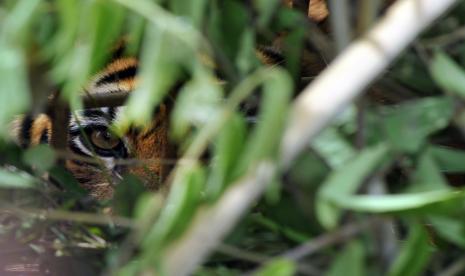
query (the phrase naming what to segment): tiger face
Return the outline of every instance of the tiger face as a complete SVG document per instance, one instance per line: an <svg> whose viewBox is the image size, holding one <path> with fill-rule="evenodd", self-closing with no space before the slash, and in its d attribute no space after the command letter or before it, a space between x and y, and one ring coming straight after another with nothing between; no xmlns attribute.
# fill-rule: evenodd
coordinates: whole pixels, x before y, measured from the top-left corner
<svg viewBox="0 0 465 276"><path fill-rule="evenodd" d="M161 161L167 156L169 147L168 140L168 111L165 105L161 105L157 110L153 120L149 126L143 129L131 128L126 134L121 137L116 136L110 129L111 125L122 116L125 107L105 107L80 110L69 115L68 138L67 145L71 158L66 159L65 166L74 176L81 185L96 199L110 199L113 195L115 186L122 178L123 174L130 173L139 177L149 190L158 190L166 173L166 168ZM123 58L112 62L92 80L85 92L91 95L119 92L125 91L129 92L133 90L136 84L137 60L130 58ZM44 113L34 117L26 116L20 119L16 124L16 136L20 144L24 147L33 146L42 143L49 143L53 127L50 117Z"/></svg>

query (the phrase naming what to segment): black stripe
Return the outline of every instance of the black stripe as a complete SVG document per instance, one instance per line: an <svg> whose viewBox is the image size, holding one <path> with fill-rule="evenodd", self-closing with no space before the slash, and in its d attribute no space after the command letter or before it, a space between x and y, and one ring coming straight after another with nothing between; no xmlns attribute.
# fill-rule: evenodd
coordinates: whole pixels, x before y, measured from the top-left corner
<svg viewBox="0 0 465 276"><path fill-rule="evenodd" d="M42 144L46 144L49 143L49 139L48 130L46 129L45 128L41 135L40 139L40 143Z"/></svg>
<svg viewBox="0 0 465 276"><path fill-rule="evenodd" d="M108 111L111 121L115 120L116 114L116 108L112 107L111 107L110 106Z"/></svg>
<svg viewBox="0 0 465 276"><path fill-rule="evenodd" d="M260 52L265 56L270 59L271 59L273 64L280 64L285 61L285 60L282 54L275 49L271 47L262 46L258 46L257 48L259 52Z"/></svg>
<svg viewBox="0 0 465 276"><path fill-rule="evenodd" d="M31 115L26 115L21 122L20 131L19 135L20 135L21 147L23 147L24 148L29 146L30 145L31 137L31 130L33 122L33 119Z"/></svg>
<svg viewBox="0 0 465 276"><path fill-rule="evenodd" d="M134 77L137 73L137 67L138 66L134 65L121 70L110 73L109 74L104 76L97 81L96 85L98 86L104 84L113 82L125 79L129 79Z"/></svg>
<svg viewBox="0 0 465 276"><path fill-rule="evenodd" d="M94 117L100 117L105 116L105 113L100 109L87 109L85 110L84 111L83 116L92 119Z"/></svg>
<svg viewBox="0 0 465 276"><path fill-rule="evenodd" d="M67 144L69 144L69 147L74 153L85 156L92 157L92 155L90 155L84 152L77 146L71 141Z"/></svg>

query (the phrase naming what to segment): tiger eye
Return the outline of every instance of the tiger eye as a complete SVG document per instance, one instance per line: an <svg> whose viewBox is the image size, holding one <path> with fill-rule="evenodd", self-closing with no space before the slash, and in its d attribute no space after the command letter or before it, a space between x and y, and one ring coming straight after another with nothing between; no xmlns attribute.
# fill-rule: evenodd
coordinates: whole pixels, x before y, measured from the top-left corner
<svg viewBox="0 0 465 276"><path fill-rule="evenodd" d="M95 130L97 131L93 131L90 137L92 144L99 148L107 150L110 150L118 146L120 142L120 139L116 136L111 133L111 132L103 130Z"/></svg>

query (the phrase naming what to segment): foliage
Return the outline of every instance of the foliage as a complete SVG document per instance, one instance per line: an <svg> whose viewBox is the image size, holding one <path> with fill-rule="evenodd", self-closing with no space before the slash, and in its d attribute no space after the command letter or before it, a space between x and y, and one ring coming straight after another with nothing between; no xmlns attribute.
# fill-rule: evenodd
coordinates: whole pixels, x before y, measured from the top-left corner
<svg viewBox="0 0 465 276"><path fill-rule="evenodd" d="M73 275L152 275L165 273L164 261L174 246L183 242L198 217L216 204L263 161L277 162L282 135L293 98L321 71L328 59L334 58L334 51L323 46L336 44L327 19L317 25L307 17L307 1L171 0L48 0L7 0L0 4L0 219L0 241L8 254L0 263L5 270L20 257L29 263L39 254L49 257L51 265L35 269L77 268ZM465 53L463 30L465 5L462 1L449 14L428 30L376 81L359 101L340 114L309 146L289 168L278 168L265 196L257 202L197 270L193 275L237 275L251 272L257 275L379 275L415 275L441 273L451 266L463 265L464 231L465 122L463 110ZM46 144L26 149L18 147L11 137L10 123L17 115L48 112L48 97L58 89L62 101L75 111L83 108L83 89L91 76L108 62L113 47L123 36L127 42L126 54L140 57L140 84L127 100L125 114L113 127L120 135L132 127L149 124L156 106L176 96L169 121L172 142L177 144L179 161L171 173L169 194L144 191L143 181L131 175L125 175L112 200L95 202L63 167L64 153ZM256 48L272 44L280 49L284 63L266 67L257 59ZM348 6L360 32L370 11ZM383 14L388 4L383 2L372 15ZM294 2L292 9L283 2Z"/></svg>

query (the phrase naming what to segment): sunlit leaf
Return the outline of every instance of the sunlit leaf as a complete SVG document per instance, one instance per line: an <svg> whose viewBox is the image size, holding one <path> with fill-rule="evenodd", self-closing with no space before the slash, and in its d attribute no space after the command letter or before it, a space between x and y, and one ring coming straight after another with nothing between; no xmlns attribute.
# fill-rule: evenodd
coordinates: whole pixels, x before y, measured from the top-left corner
<svg viewBox="0 0 465 276"><path fill-rule="evenodd" d="M438 85L442 88L448 92L453 93L465 99L465 73L462 68L449 57L444 52L437 50L434 54L430 67L430 71L433 78Z"/></svg>
<svg viewBox="0 0 465 276"><path fill-rule="evenodd" d="M12 170L8 170L1 168L0 169L0 188L32 188L36 187L36 182L34 178L28 174L24 172Z"/></svg>
<svg viewBox="0 0 465 276"><path fill-rule="evenodd" d="M462 199L464 195L463 191L450 191L442 189L437 191L431 191L415 193L388 195L361 195L343 196L339 197L333 201L337 206L355 211L379 213L394 212L412 210L430 206L438 203Z"/></svg>
<svg viewBox="0 0 465 276"><path fill-rule="evenodd" d="M334 228L337 224L342 212L339 206L340 201L355 193L367 176L379 167L388 157L388 148L384 143L375 147L365 149L350 162L345 166L333 171L322 185L317 195L316 210L317 216L321 224L327 228Z"/></svg>
<svg viewBox="0 0 465 276"><path fill-rule="evenodd" d="M201 127L216 117L219 111L219 107L222 102L222 92L219 86L215 84L213 79L204 73L203 74L199 68L199 71L192 80L185 84L180 91L171 119L172 119L172 127L171 131L174 138L179 139L185 135L190 127Z"/></svg>
<svg viewBox="0 0 465 276"><path fill-rule="evenodd" d="M296 264L292 261L284 259L278 259L276 260L271 262L267 264L253 275L258 276L288 276L295 275L296 269L297 268Z"/></svg>
<svg viewBox="0 0 465 276"><path fill-rule="evenodd" d="M321 155L326 162L331 168L336 169L340 167L354 157L356 153L354 149L350 143L342 137L342 135L338 132L336 128L327 128L318 135L312 142L312 146L315 151L320 155Z"/></svg>
<svg viewBox="0 0 465 276"><path fill-rule="evenodd" d="M148 26L142 52L139 77L140 83L137 89L132 93L127 103L125 111L125 116L121 120L117 122L117 127L120 132L125 132L131 124L142 126L147 124L152 118L151 114L154 109L162 100L176 80L179 75L180 63L183 58L187 58L185 49L177 48L179 41L175 38L163 31L152 26ZM171 51L176 47L179 51Z"/></svg>

